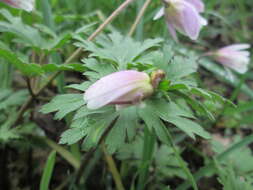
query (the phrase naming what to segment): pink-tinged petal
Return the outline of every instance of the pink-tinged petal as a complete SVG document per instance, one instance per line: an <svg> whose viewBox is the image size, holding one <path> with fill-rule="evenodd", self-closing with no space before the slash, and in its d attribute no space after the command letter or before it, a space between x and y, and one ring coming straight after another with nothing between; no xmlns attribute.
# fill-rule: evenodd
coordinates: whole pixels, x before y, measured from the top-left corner
<svg viewBox="0 0 253 190"><path fill-rule="evenodd" d="M119 88L120 89L113 90L109 90L105 92L99 96L96 97L88 100L86 99L85 99L87 102L87 107L90 109L96 109L104 106L115 101L117 105L118 104L123 104L125 103L119 100L118 100L121 96L125 96L124 95L129 93L139 87L134 84L127 86Z"/></svg>
<svg viewBox="0 0 253 190"><path fill-rule="evenodd" d="M201 27L201 18L196 10L193 6L188 3L185 2L184 5L184 7L180 13L181 19L181 24L183 28L182 30L193 40L196 40L198 37Z"/></svg>
<svg viewBox="0 0 253 190"><path fill-rule="evenodd" d="M113 73L102 78L96 82L88 88L84 95L84 99L87 103L87 107L90 109L95 109L99 108L108 104L129 104L136 102L136 100L141 99L149 95L153 92L153 88L150 82L149 76L145 73L131 70L123 71Z"/></svg>
<svg viewBox="0 0 253 190"><path fill-rule="evenodd" d="M113 73L102 78L95 83L86 91L85 95L87 99L92 99L92 98L101 96L103 93L109 91L107 90L111 90L112 91L128 85L133 84L140 81L146 80L148 81L149 80L149 76L145 73L140 72L132 70L125 70L127 71L122 71Z"/></svg>
<svg viewBox="0 0 253 190"><path fill-rule="evenodd" d="M231 57L231 58L224 57L220 57L216 59L217 61L223 65L232 69L240 73L241 73L241 74L246 72L248 68L247 66L249 62L245 60L241 60L240 58L235 58Z"/></svg>
<svg viewBox="0 0 253 190"><path fill-rule="evenodd" d="M115 104L124 103L130 104L134 103L138 103L145 97L151 94L149 93L152 92L152 87L151 85L147 85L144 83L142 84L138 84L140 85L126 94L123 95L116 99L111 103Z"/></svg>
<svg viewBox="0 0 253 190"><path fill-rule="evenodd" d="M249 57L250 56L250 52L248 51L238 51L238 53L237 51L238 55L245 57Z"/></svg>
<svg viewBox="0 0 253 190"><path fill-rule="evenodd" d="M167 22L167 26L170 33L173 39L177 42L178 42L178 40L175 28L172 23Z"/></svg>
<svg viewBox="0 0 253 190"><path fill-rule="evenodd" d="M246 49L250 48L250 44L232 44L234 45L230 45L222 48L219 50L230 50L234 51Z"/></svg>
<svg viewBox="0 0 253 190"><path fill-rule="evenodd" d="M207 21L202 17L201 16L195 7L191 3L186 0L167 0L168 6L165 10L165 15L167 23L167 26L169 23L169 26L173 26L173 28L177 30L181 33L189 37L193 40L196 40L202 27L203 26L207 25ZM170 33L171 33L172 29L169 29Z"/></svg>
<svg viewBox="0 0 253 190"><path fill-rule="evenodd" d="M247 72L248 68L246 65L243 65L241 66L233 69L236 71L241 74L243 74Z"/></svg>
<svg viewBox="0 0 253 190"><path fill-rule="evenodd" d="M29 12L33 10L34 8L34 0L0 0L1 1L15 8L21 9L25 10Z"/></svg>
<svg viewBox="0 0 253 190"><path fill-rule="evenodd" d="M163 16L164 14L164 7L162 7L156 14L153 19L153 20L157 20Z"/></svg>
<svg viewBox="0 0 253 190"><path fill-rule="evenodd" d="M206 55L211 56L213 56L216 61L224 65L225 66L230 68L240 73L244 73L247 71L248 65L250 61L250 52L249 52L244 49L247 49L251 46L248 44L236 44L232 45L226 46L212 53L212 52L207 53Z"/></svg>
<svg viewBox="0 0 253 190"><path fill-rule="evenodd" d="M203 12L205 8L204 3L200 0L184 0L186 1L192 5L193 5L196 10L200 13Z"/></svg>

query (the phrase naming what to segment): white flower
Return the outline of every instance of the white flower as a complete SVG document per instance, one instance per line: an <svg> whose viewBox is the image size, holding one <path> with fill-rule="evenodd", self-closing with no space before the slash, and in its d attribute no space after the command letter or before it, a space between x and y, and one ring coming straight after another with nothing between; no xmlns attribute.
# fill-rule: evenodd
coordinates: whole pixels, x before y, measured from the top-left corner
<svg viewBox="0 0 253 190"><path fill-rule="evenodd" d="M240 73L244 73L247 71L249 62L250 62L250 52L245 50L251 47L250 46L249 44L234 44L222 48L216 51L207 53L207 55L209 55L213 56L215 60L223 65L232 69Z"/></svg>
<svg viewBox="0 0 253 190"><path fill-rule="evenodd" d="M204 5L201 0L164 0L165 4L165 7L161 8L159 12L155 15L154 20L158 19L159 18L164 15L165 17L169 32L170 32L173 38L173 39L177 40L176 30L185 35L191 38L192 40L196 40L202 27L203 26L207 25L207 21L199 14L204 11Z"/></svg>

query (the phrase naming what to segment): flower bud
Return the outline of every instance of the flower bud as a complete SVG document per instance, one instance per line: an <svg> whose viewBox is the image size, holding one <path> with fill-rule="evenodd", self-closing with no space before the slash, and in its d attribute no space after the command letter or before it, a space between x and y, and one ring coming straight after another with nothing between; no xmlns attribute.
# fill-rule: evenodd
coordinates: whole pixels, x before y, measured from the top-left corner
<svg viewBox="0 0 253 190"><path fill-rule="evenodd" d="M165 72L162 70L158 70L151 73L151 83L153 87L153 88L157 88L162 79L165 77Z"/></svg>
<svg viewBox="0 0 253 190"><path fill-rule="evenodd" d="M244 73L247 71L247 67L250 61L250 57L249 59L250 54L249 52L244 49L246 49L250 48L250 45L248 44L234 44L222 48L216 51L207 53L205 54L208 55L213 56L215 60L223 65L232 69L240 73Z"/></svg>
<svg viewBox="0 0 253 190"><path fill-rule="evenodd" d="M34 0L0 0L1 1L15 8L22 9L29 12L33 10L34 8Z"/></svg>
<svg viewBox="0 0 253 190"><path fill-rule="evenodd" d="M154 92L153 87L151 83L150 77L145 73L132 70L124 70L126 71L121 71L113 73L104 77L103 77L89 87L86 91L84 95L84 99L87 103L87 107L90 109L96 109L104 106L110 104L120 105L133 104L139 103L145 98L149 96Z"/></svg>

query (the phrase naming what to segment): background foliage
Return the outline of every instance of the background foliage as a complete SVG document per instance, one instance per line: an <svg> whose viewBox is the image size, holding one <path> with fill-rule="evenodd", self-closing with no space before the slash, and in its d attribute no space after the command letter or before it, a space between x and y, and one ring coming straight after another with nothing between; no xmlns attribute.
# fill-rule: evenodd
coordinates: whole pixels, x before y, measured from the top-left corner
<svg viewBox="0 0 253 190"><path fill-rule="evenodd" d="M152 1L146 11L133 36L128 35L129 29L145 0L133 1L103 32L92 41L87 40L90 35L124 0L101 0L86 1L72 0L46 0L36 2L36 11L29 13L10 8L1 3L0 16L0 29L1 35L0 54L0 186L4 189L118 189L167 189L184 190L192 188L202 190L225 190L252 189L253 178L252 151L252 123L253 97L251 64L249 71L242 75L226 70L212 60L198 57L203 53L229 44L243 42L252 43L253 35L252 28L253 6L251 0L205 1L206 9L204 16L210 24L202 30L200 38L195 43L180 35L180 44L172 42L163 19L156 21L151 20L161 6L160 1ZM160 68L166 72L166 78L159 86L155 95L145 101L146 107L142 109L138 106L132 106L118 111L112 106L107 106L97 110L89 110L84 106L83 93L91 84L103 76L123 69L135 69L149 73ZM74 59L68 59L78 47L81 51Z"/></svg>

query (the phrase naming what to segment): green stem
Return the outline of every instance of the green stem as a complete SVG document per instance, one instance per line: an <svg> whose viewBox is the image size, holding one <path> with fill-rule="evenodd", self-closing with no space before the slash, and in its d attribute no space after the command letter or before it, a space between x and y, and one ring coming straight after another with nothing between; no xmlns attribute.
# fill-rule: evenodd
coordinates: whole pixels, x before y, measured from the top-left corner
<svg viewBox="0 0 253 190"><path fill-rule="evenodd" d="M64 148L53 141L47 138L41 138L41 140L42 140L50 147L59 153L59 155L60 155L66 160L76 169L78 169L80 166L80 161L75 158L71 153Z"/></svg>
<svg viewBox="0 0 253 190"><path fill-rule="evenodd" d="M132 26L128 34L129 36L133 36L132 35L134 32L138 24L140 23L139 28L139 30L137 31L139 31L137 35L139 40L143 30L143 21L141 24L140 22L147 8L151 1L152 0L146 0L142 7L140 11L139 12L139 8L138 6L138 11L139 13L136 18L135 21Z"/></svg>
<svg viewBox="0 0 253 190"><path fill-rule="evenodd" d="M118 118L117 116L110 124L104 132L100 138L99 141L96 146L92 148L86 153L81 162L81 164L76 173L76 177L75 182L78 184L80 184L81 178L83 175L83 173L86 169L89 164L90 159L92 158L94 153L95 153L97 149L105 139L110 131L112 129Z"/></svg>
<svg viewBox="0 0 253 190"><path fill-rule="evenodd" d="M124 3L123 3L108 17L97 29L88 39L90 41L94 39L109 23L123 10L133 1L135 0L125 0Z"/></svg>
<svg viewBox="0 0 253 190"><path fill-rule="evenodd" d="M166 143L170 148L171 146L177 159L179 163L186 175L190 184L191 184L194 190L198 190L198 188L194 178L184 161L181 157L179 152L176 147L176 146L173 141L172 137L168 129L161 123L161 125L158 129L160 130L158 131L157 131L161 137L164 143Z"/></svg>
<svg viewBox="0 0 253 190"><path fill-rule="evenodd" d="M116 185L117 190L124 190L124 188L121 178L120 174L117 168L114 160L111 155L107 153L104 143L102 144L102 148L105 158L106 161L109 169L113 177L114 181Z"/></svg>
<svg viewBox="0 0 253 190"><path fill-rule="evenodd" d="M154 149L155 143L155 136L153 131L151 134L147 127L145 127L144 132L144 137L143 150L142 161L139 167L140 171L140 173L138 181L137 188L138 190L142 190L144 189L147 182L149 170L150 165L152 161Z"/></svg>

